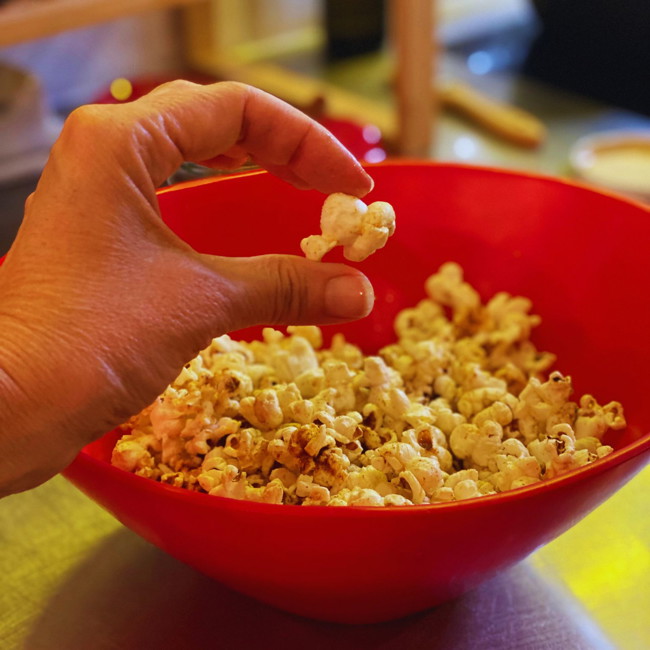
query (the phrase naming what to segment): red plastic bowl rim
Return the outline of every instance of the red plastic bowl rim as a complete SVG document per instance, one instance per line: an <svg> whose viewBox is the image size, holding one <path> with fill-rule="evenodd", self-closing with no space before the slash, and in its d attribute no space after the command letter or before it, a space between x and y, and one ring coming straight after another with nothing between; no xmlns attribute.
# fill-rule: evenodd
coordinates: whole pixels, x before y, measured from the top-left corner
<svg viewBox="0 0 650 650"><path fill-rule="evenodd" d="M493 166L454 162L405 158L389 159L376 163L361 163L365 169L369 169L385 167L420 167L441 168L465 170L477 170L504 176L510 176L548 182L555 184L578 189L610 198L634 206L642 211L650 213L650 205L641 201L607 188L597 187L584 181L524 170L497 167ZM254 169L191 180L158 189L157 194L161 195L180 190L245 177L260 175L271 175L265 169Z"/></svg>
<svg viewBox="0 0 650 650"><path fill-rule="evenodd" d="M438 511L451 508L466 511L524 498L529 494L553 491L607 471L650 450L650 431L635 441L585 466L572 470L552 479L544 480L534 484L494 494L459 501L396 507L349 506L345 507L294 507L283 504L270 504L216 496L163 484L122 470L105 461L96 459L83 449L70 467L77 464L85 465L87 470L102 469L115 473L115 478L122 481L132 482L141 489L166 493L169 498L184 500L207 507L235 509L248 512L265 512L302 513L296 516L340 517L357 516L386 516L387 512L395 516ZM385 167L430 167L456 169L477 169L485 172L527 178L572 187L618 200L650 213L650 206L612 191L596 188L586 183L532 172L477 165L412 159L389 160L379 163L362 165L366 168ZM245 171L193 180L160 189L157 194L165 194L183 189L245 177L269 173L265 169Z"/></svg>

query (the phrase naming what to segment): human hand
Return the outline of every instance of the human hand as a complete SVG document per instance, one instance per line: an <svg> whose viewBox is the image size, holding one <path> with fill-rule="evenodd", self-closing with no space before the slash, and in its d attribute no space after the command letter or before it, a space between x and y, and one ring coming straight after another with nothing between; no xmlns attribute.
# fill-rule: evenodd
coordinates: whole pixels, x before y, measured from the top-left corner
<svg viewBox="0 0 650 650"><path fill-rule="evenodd" d="M297 187L363 196L372 188L372 181L350 154L319 125L295 109L256 89L228 82L206 86L173 81L135 102L116 106L84 106L71 114L55 146L34 194L28 199L23 223L0 274L0 496L33 487L66 467L80 449L152 402L184 365L217 335L253 324L330 323L362 317L372 309L372 287L361 273L345 265L316 263L299 257L271 255L245 259L199 255L177 237L161 222L155 190L184 160L208 161L217 168L235 168L249 158Z"/></svg>

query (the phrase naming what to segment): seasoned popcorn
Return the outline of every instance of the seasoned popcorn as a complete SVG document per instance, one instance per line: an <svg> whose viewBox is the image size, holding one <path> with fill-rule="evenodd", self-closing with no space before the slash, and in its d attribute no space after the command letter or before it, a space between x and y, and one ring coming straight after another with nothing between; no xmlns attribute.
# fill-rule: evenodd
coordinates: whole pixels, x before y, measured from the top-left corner
<svg viewBox="0 0 650 650"><path fill-rule="evenodd" d="M368 205L358 198L340 193L336 193L328 196L323 205L320 219L321 234L307 237L301 241L301 249L307 258L314 261L320 261L324 255L337 245L343 246L344 257L349 260L360 262L385 245L388 239L395 232L395 214L391 205L385 202L375 202Z"/></svg>
<svg viewBox="0 0 650 650"><path fill-rule="evenodd" d="M555 370L546 376L555 356L537 350L528 337L541 320L530 313L531 301L500 292L484 305L457 264L448 263L426 281L427 298L396 316L397 341L368 357L338 333L326 348L319 327L289 327L286 334L266 327L261 341L239 342L222 335L185 366L177 378L155 402L124 425L128 432L115 444L112 464L130 472L178 487L219 496L278 504L349 506L404 506L458 501L527 486L599 460L613 450L601 440L608 430L626 427L620 402L601 405L589 394L573 402L571 378Z"/></svg>

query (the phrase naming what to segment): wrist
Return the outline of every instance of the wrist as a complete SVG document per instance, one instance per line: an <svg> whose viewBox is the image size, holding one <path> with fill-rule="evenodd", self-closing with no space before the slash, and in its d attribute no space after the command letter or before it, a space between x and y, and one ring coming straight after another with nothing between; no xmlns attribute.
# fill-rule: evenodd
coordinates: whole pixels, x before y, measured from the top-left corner
<svg viewBox="0 0 650 650"><path fill-rule="evenodd" d="M61 358L55 342L42 337L42 333L5 314L0 316L0 330L2 334L0 345L0 496L35 487L66 467L92 435L80 425L88 415L92 388L89 381L80 381L78 391L71 391L61 371Z"/></svg>
<svg viewBox="0 0 650 650"><path fill-rule="evenodd" d="M0 497L29 488L48 478L51 474L36 477L34 473L42 463L39 459L40 454L39 443L40 433L46 429L41 410L29 391L25 389L20 360L16 353L16 340L14 323L6 317L0 317L0 331L2 331L2 341L0 345Z"/></svg>

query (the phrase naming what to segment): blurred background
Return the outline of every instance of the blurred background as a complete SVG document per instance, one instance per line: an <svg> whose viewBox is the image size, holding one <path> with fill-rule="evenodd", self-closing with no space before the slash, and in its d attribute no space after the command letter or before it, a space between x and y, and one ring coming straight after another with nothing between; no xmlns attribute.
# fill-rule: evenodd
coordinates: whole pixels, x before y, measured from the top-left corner
<svg viewBox="0 0 650 650"><path fill-rule="evenodd" d="M413 156L526 169L548 173L581 175L572 146L581 136L624 129L646 137L650 128L650 4L643 0L397 0L6 0L0 3L0 253L6 252L20 220L25 197L31 192L67 112L84 103L131 100L163 81L181 77L204 82L221 79L240 79L269 90L319 118L363 160L376 163L386 156ZM202 167L186 164L170 182L206 173ZM646 141L637 162L650 164L650 146ZM634 186L635 198L646 198Z"/></svg>

